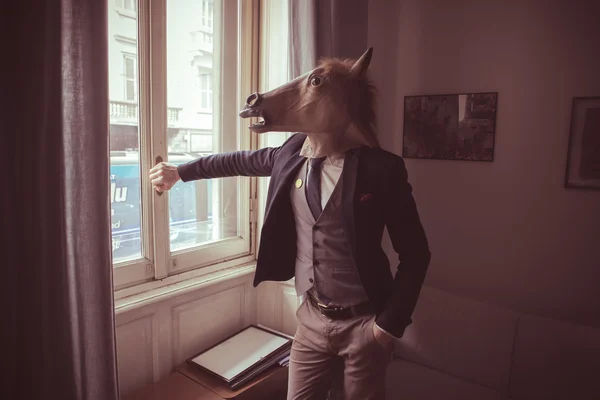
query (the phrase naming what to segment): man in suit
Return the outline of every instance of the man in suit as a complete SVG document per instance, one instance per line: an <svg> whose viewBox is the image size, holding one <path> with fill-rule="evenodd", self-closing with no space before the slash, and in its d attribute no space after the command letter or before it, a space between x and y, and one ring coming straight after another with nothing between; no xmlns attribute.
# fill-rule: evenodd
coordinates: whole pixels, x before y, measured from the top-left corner
<svg viewBox="0 0 600 400"><path fill-rule="evenodd" d="M385 373L395 338L400 338L411 319L430 260L428 242L416 208L403 159L372 144L374 135L365 134L365 123L355 119L343 124L337 119L349 113L335 113L342 97L330 99L327 91L339 84L346 88L354 84L364 89L366 71L372 52L371 48L354 64L331 62L269 93L250 95L241 117L260 116L265 120L249 127L255 131L287 131L291 126L306 128L290 137L279 147L212 155L178 166L162 163L152 168L150 178L157 191L169 190L179 179L185 181L233 176L271 176L254 281L255 286L264 281L287 281L294 277L297 294L306 298L296 313L299 323L294 339L290 360L288 399L322 399L330 388L330 376L337 361L343 361L343 398L352 400L383 399ZM394 277L391 272L388 259L381 246L384 227L388 229L391 241L400 261ZM303 96L302 107L297 107L298 101L285 99L295 91L295 96ZM343 107L357 110L355 106L344 103ZM328 108L327 117L318 114ZM345 95L344 102L352 101ZM324 83L332 87L323 89ZM334 132L329 134L310 132Z"/></svg>

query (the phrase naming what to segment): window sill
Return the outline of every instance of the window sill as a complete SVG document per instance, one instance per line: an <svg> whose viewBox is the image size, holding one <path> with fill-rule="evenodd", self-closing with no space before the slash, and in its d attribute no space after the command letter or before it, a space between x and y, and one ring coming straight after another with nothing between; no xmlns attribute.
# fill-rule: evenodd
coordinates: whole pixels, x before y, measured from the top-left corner
<svg viewBox="0 0 600 400"><path fill-rule="evenodd" d="M115 299L115 314L120 314L171 298L182 295L200 288L210 286L228 280L244 277L254 272L256 265L256 260L243 264L217 270L199 275L197 275L203 271L199 270L191 271L168 277L159 281L155 281L133 287L115 291L114 295Z"/></svg>

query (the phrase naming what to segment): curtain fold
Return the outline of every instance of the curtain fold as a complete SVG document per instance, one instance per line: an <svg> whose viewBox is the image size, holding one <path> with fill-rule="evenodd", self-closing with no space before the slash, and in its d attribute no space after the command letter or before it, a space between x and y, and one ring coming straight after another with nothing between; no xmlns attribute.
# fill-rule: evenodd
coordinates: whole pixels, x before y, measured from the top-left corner
<svg viewBox="0 0 600 400"><path fill-rule="evenodd" d="M314 68L318 60L317 51L317 0L305 0L303 1L289 0L289 58L290 74L292 78L296 78Z"/></svg>
<svg viewBox="0 0 600 400"><path fill-rule="evenodd" d="M110 227L109 163L107 0L21 0L12 3L8 14L10 34L9 50L14 68L4 84L10 96L9 117L3 118L2 131L6 152L6 170L12 178L10 196L3 195L3 245L6 249L6 308L7 336L4 343L9 351L3 360L9 371L0 390L0 397L9 399L88 399L109 400L118 398Z"/></svg>
<svg viewBox="0 0 600 400"><path fill-rule="evenodd" d="M367 50L368 20L368 0L289 0L290 20L290 61L292 77L296 77L314 68L321 57L351 58L357 59Z"/></svg>

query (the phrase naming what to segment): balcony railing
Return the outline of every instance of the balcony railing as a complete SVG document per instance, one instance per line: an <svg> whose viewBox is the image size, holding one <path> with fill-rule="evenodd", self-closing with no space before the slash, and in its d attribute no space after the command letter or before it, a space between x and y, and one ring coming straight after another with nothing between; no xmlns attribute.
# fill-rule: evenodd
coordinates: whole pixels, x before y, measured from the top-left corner
<svg viewBox="0 0 600 400"><path fill-rule="evenodd" d="M167 121L169 126L171 127L175 127L178 125L180 113L182 109L183 108L179 108L169 107L167 110Z"/></svg>
<svg viewBox="0 0 600 400"><path fill-rule="evenodd" d="M110 100L110 118L111 124L121 124L138 125L138 106L136 102L122 101L114 101Z"/></svg>
<svg viewBox="0 0 600 400"><path fill-rule="evenodd" d="M109 105L110 111L110 123L117 125L139 125L138 110L138 106L137 102L125 101L117 101L111 100ZM182 108L170 107L167 110L167 121L169 127L177 127L179 120Z"/></svg>

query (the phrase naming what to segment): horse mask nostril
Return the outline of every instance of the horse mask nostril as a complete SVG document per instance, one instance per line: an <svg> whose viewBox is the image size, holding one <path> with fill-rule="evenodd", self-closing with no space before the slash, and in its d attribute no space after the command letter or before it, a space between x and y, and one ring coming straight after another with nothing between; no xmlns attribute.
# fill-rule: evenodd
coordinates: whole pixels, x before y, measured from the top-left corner
<svg viewBox="0 0 600 400"><path fill-rule="evenodd" d="M261 98L259 94L260 93L255 92L249 96L248 97L246 101L246 106L248 107L252 107L257 106L260 102Z"/></svg>

